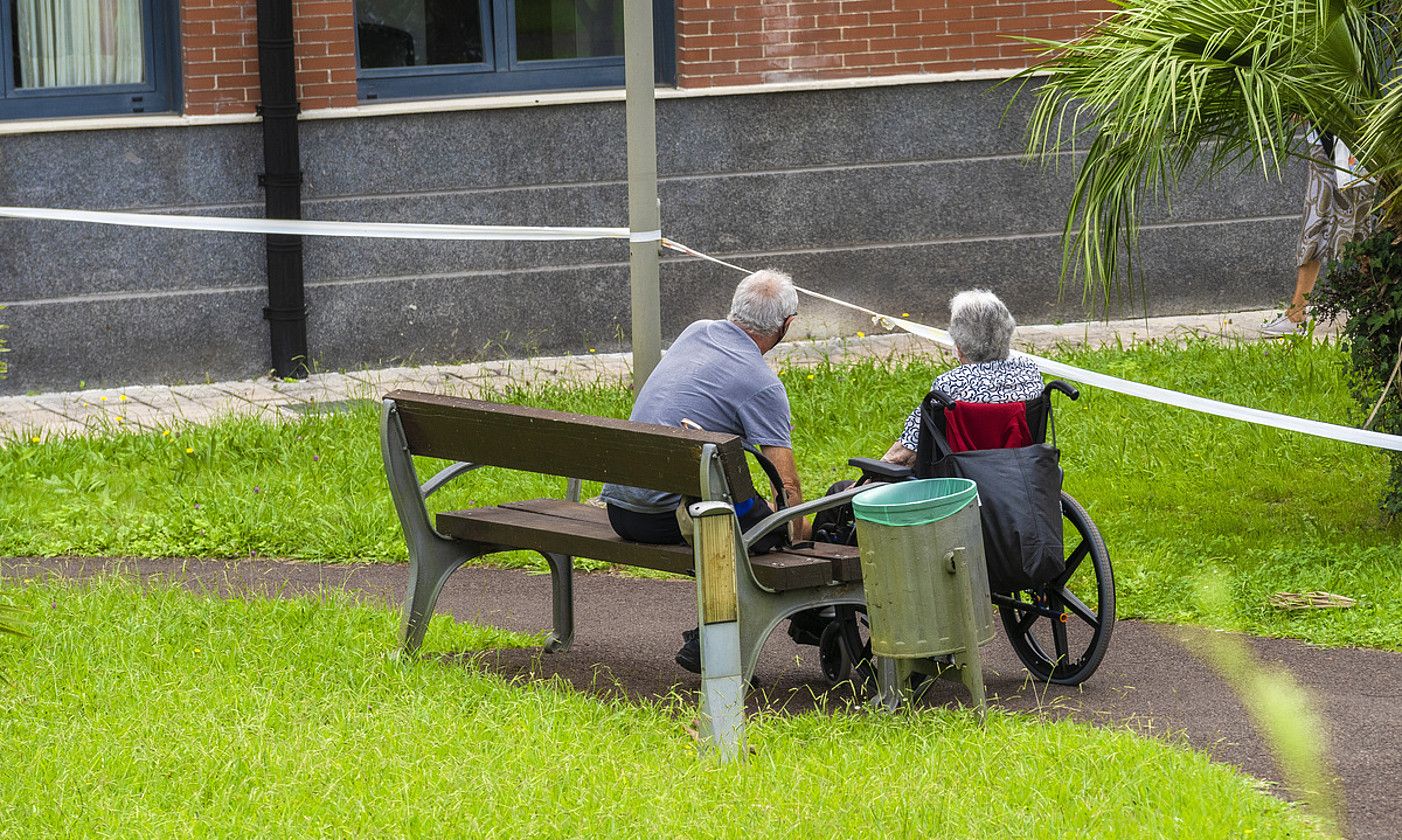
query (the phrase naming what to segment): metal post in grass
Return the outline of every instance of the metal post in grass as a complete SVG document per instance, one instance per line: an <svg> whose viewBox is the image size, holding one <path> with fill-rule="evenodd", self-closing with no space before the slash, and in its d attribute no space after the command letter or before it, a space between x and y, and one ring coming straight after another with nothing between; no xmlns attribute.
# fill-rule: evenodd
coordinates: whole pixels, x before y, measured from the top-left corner
<svg viewBox="0 0 1402 840"><path fill-rule="evenodd" d="M658 201L655 108L655 78L652 0L624 0L624 29L627 153L630 243L631 333L634 391L638 391L659 361L661 353L660 294L659 284L660 212Z"/></svg>
<svg viewBox="0 0 1402 840"><path fill-rule="evenodd" d="M694 544L701 656L700 744L703 751L714 750L723 762L731 761L744 753L745 693L742 670L736 573L738 552L745 550L739 540L734 510L729 504L713 501L694 504L688 509L694 521Z"/></svg>

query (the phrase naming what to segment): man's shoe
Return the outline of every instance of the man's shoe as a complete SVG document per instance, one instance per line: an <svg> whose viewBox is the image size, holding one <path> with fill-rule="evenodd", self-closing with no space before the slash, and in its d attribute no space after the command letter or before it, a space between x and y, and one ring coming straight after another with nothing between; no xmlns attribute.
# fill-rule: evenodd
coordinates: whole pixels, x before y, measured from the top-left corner
<svg viewBox="0 0 1402 840"><path fill-rule="evenodd" d="M684 642L675 657L675 662L687 671L697 674L701 674L701 657L698 628L684 631L682 635Z"/></svg>
<svg viewBox="0 0 1402 840"><path fill-rule="evenodd" d="M1303 321L1298 323L1291 320L1283 314L1264 325L1261 329L1262 336L1266 338L1281 338L1304 335L1307 327Z"/></svg>

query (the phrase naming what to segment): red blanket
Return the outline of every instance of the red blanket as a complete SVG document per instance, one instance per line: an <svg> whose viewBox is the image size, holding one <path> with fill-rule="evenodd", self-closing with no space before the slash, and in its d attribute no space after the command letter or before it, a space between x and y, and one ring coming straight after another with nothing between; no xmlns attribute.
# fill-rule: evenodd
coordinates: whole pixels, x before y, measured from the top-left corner
<svg viewBox="0 0 1402 840"><path fill-rule="evenodd" d="M995 404L956 402L954 408L945 410L946 437L953 452L987 449L1012 448L1030 445L1033 441L1027 421L1023 403L999 403Z"/></svg>

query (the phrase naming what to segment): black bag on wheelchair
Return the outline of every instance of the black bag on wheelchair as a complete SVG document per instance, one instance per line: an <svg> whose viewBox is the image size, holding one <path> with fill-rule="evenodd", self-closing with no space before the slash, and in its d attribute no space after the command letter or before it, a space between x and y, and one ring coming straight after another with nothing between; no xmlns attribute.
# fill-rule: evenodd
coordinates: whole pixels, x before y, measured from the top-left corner
<svg viewBox="0 0 1402 840"><path fill-rule="evenodd" d="M819 511L814 517L812 531L814 541L842 545L856 546L855 519L852 507L850 503ZM832 484L824 494L829 496L855 486L857 482L853 480L844 480Z"/></svg>
<svg viewBox="0 0 1402 840"><path fill-rule="evenodd" d="M954 402L938 392L931 392L921 404L921 425L914 473L917 478L958 477L972 480L978 485L981 520L990 587L996 593L1037 588L1064 572L1059 449L1044 442L1050 410L1048 394L1023 403L985 405ZM982 445L1000 448L972 448L981 434ZM1002 428L1003 418L1020 422Z"/></svg>

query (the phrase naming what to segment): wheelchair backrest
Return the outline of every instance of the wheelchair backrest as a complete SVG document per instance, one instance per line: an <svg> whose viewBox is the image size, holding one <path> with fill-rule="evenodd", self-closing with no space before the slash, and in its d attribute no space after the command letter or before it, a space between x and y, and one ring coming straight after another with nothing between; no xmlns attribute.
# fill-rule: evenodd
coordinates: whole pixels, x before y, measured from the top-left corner
<svg viewBox="0 0 1402 840"><path fill-rule="evenodd" d="M1034 399L1021 402L1032 439L1036 443L1045 443L1052 409L1050 397L1046 392ZM922 435L926 423L930 423L943 434L946 430L945 406L936 392L932 391L923 401L921 407L921 417Z"/></svg>

